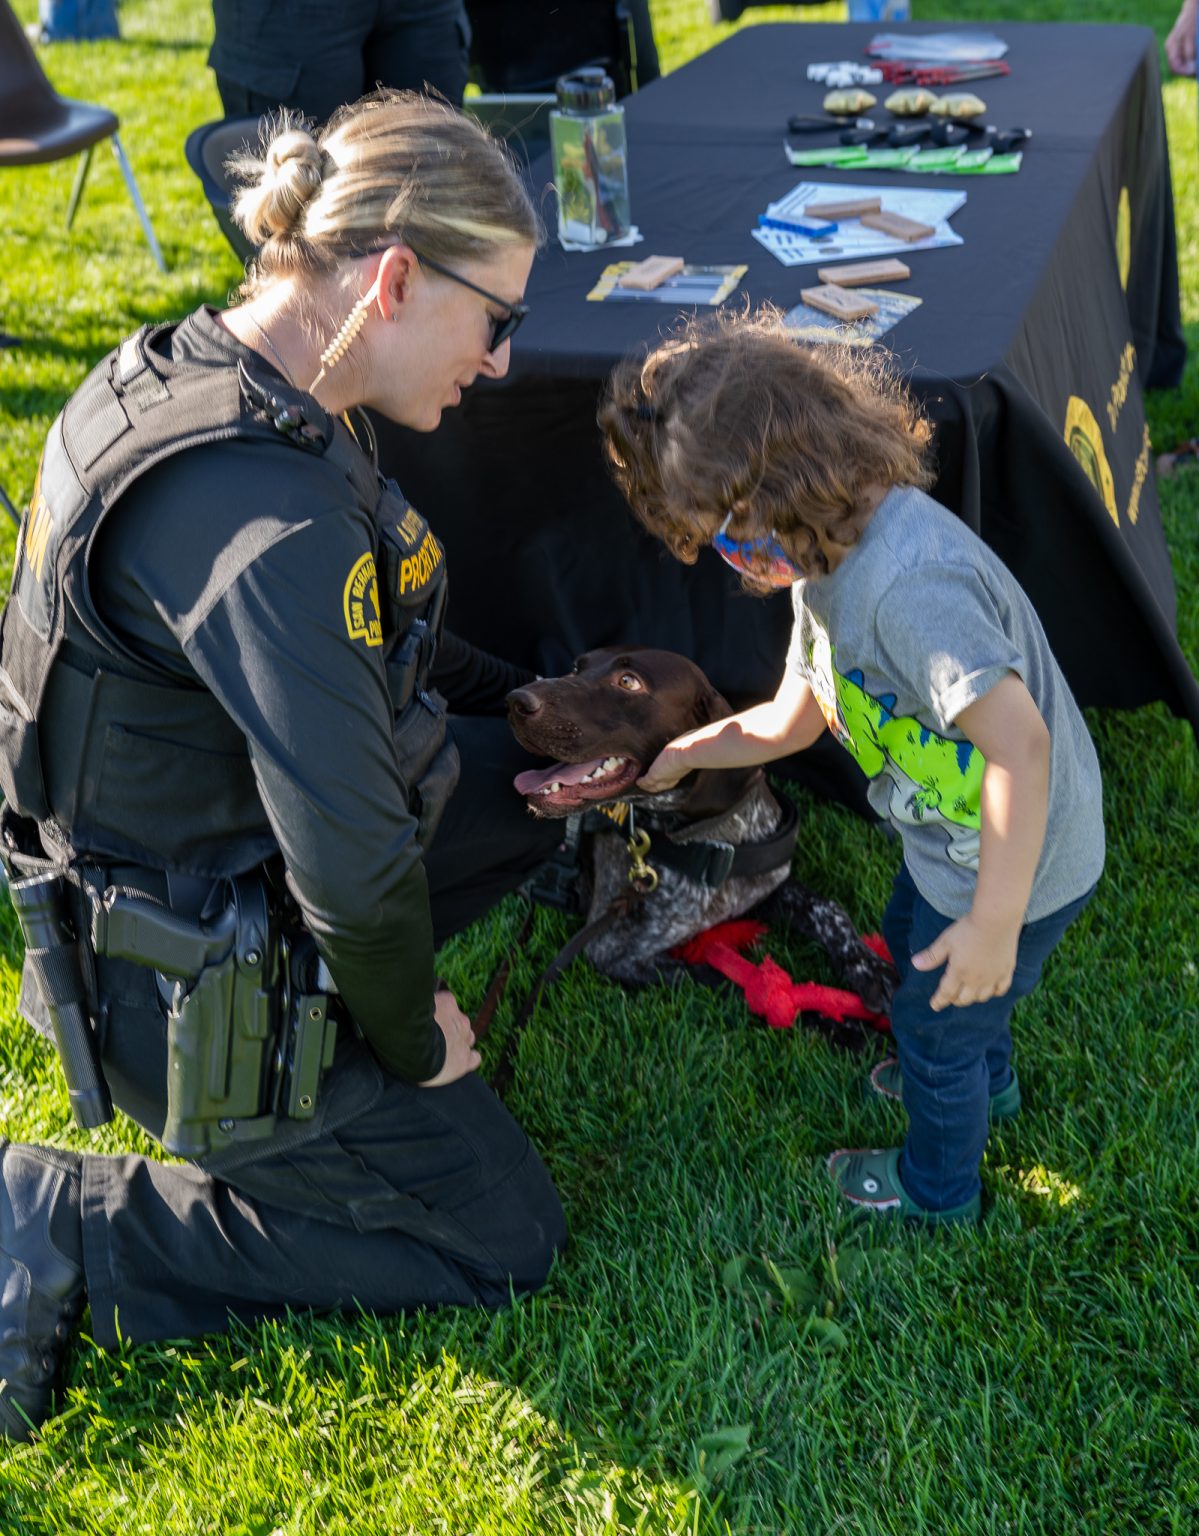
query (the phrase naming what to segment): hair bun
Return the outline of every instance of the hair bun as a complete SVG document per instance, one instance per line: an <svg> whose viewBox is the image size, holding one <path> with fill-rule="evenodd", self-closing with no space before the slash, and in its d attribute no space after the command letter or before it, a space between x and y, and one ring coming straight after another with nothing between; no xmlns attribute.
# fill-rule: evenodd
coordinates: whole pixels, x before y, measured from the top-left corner
<svg viewBox="0 0 1199 1536"><path fill-rule="evenodd" d="M296 232L308 203L320 188L322 180L322 153L311 133L304 127L285 121L273 135L260 155L245 153L230 160L228 169L246 181L233 203L233 217L254 245L259 246L271 238L288 236Z"/></svg>
<svg viewBox="0 0 1199 1536"><path fill-rule="evenodd" d="M309 130L299 127L290 127L276 134L269 142L266 154L266 164L268 171L277 173L293 161L304 167L309 167L315 171L319 185L320 152Z"/></svg>

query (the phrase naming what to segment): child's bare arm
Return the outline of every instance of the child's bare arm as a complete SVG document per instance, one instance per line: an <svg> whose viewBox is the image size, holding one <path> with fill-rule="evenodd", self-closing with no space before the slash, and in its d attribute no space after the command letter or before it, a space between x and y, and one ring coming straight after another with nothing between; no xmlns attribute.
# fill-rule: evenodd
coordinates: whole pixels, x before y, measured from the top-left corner
<svg viewBox="0 0 1199 1536"><path fill-rule="evenodd" d="M667 745L637 784L651 793L660 793L674 786L689 772L704 768L732 768L769 762L812 745L825 728L825 722L811 688L797 673L788 668L773 699L685 734Z"/></svg>
<svg viewBox="0 0 1199 1536"><path fill-rule="evenodd" d="M911 959L917 970L931 970L944 963L946 969L931 1000L931 1007L964 1006L1006 994L1011 985L1018 941L1045 835L1048 802L1049 732L1027 688L1012 672L982 698L961 712L955 723L986 759L980 798L981 843L976 891L971 911L944 931L934 943Z"/></svg>

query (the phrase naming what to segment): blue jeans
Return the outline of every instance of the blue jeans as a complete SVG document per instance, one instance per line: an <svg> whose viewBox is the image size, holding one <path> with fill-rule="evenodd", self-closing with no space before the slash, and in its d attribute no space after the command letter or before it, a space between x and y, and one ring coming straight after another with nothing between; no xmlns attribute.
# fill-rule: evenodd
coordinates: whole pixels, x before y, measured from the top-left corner
<svg viewBox="0 0 1199 1536"><path fill-rule="evenodd" d="M1089 900L1092 891L1057 911L1021 929L1013 983L1004 997L934 1012L929 1005L945 967L923 972L911 968L911 956L928 947L953 921L934 909L919 893L905 865L897 873L882 929L901 978L892 1005L892 1027L903 1078L903 1101L909 1117L909 1133L900 1159L900 1176L907 1194L925 1210L947 1210L967 1203L979 1192L979 1164L987 1141L989 1098L1008 1086L1012 1078L1010 1019L1015 1003L1034 989L1045 961L1065 931Z"/></svg>

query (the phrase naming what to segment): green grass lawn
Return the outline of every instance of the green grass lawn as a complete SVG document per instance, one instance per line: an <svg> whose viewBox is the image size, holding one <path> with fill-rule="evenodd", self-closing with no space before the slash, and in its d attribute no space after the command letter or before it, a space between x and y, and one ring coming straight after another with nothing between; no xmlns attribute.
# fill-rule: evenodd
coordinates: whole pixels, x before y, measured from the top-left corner
<svg viewBox="0 0 1199 1536"><path fill-rule="evenodd" d="M1105 775L1110 863L1104 883L1018 1020L1017 1045L1027 1113L992 1140L983 1174L991 1214L980 1229L940 1235L861 1233L834 1207L820 1155L836 1145L891 1144L901 1132L894 1110L860 1095L861 1063L829 1052L817 1037L745 1028L740 1009L693 985L632 995L576 965L524 1040L512 1106L544 1152L567 1204L574 1242L546 1291L503 1314L289 1320L209 1340L103 1352L84 1339L72 1363L68 1408L33 1446L0 1450L0 1532L135 1532L253 1536L722 1531L902 1536L1022 1536L1195 1531L1199 1497L1196 1372L1199 1260L1199 1048L1199 754L1184 725L1154 709L1090 714ZM114 106L171 272L152 267L111 155L101 149L72 239L61 228L72 165L0 175L4 255L0 325L24 340L0 358L0 482L18 503L28 496L44 431L92 362L135 326L225 298L239 274L181 154L186 132L220 112L205 58L212 16L203 0L126 0L121 43L57 47L42 56L60 91ZM18 953L7 912L0 966L0 1119L8 1135L106 1151L151 1149L127 1120L89 1138L72 1129L56 1060L14 1016ZM897 855L879 833L829 806L805 801L802 874L875 927ZM1199 341L1195 83L1166 84L1189 339ZM1199 658L1199 471L1186 470L1160 487L1187 655ZM469 1010L522 920L515 900L448 948L442 967ZM673 68L729 30L707 25L705 0L654 0L664 66ZM1076 19L1070 0L915 0L919 19ZM1199 428L1199 387L1192 367L1181 392L1149 401L1159 450ZM1162 0L1091 0L1087 20L1150 22L1163 39L1177 7ZM515 999L565 935L564 921L541 911L511 992ZM832 6L755 12L752 19L839 19ZM775 945L796 975L819 974L814 953ZM754 1283L733 1260L764 1255L776 1270ZM12 557L12 530L0 519L3 563Z"/></svg>

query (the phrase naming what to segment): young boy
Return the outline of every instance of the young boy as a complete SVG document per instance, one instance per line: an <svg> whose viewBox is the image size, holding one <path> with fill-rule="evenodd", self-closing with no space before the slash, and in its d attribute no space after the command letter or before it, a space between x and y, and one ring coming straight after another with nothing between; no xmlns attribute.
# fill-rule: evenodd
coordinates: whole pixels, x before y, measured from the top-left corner
<svg viewBox="0 0 1199 1536"><path fill-rule="evenodd" d="M873 807L899 831L905 855L882 926L900 975L891 1017L898 1058L875 1067L870 1085L908 1109L909 1133L902 1149L836 1151L828 1171L844 1197L855 1205L936 1224L976 1220L980 1212L979 1166L991 1119L1011 1118L1021 1107L1008 1024L1015 1002L1034 988L1046 958L1094 889L1105 859L1100 776L1093 745L1031 605L1006 567L961 521L926 494L929 427L906 392L870 358L825 348L803 349L767 313L694 324L638 362L627 360L616 369L600 418L615 476L637 516L685 562L710 543L756 592L790 587L795 622L782 682L774 699L676 739L647 770L641 786L664 791L693 769L769 762L811 745L826 727L863 767Z"/></svg>

